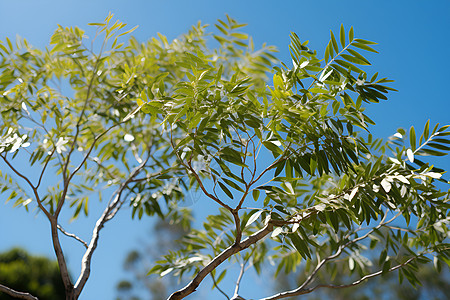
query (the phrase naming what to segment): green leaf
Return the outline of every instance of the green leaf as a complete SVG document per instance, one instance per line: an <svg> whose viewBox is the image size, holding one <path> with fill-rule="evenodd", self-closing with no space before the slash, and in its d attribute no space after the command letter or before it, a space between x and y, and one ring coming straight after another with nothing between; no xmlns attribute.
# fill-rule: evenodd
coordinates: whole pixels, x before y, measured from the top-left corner
<svg viewBox="0 0 450 300"><path fill-rule="evenodd" d="M409 134L410 139L410 143L411 149L413 152L416 150L416 138L415 131L413 126L411 126Z"/></svg>
<svg viewBox="0 0 450 300"><path fill-rule="evenodd" d="M218 70L215 78L216 84L220 82L221 80L223 69L223 65L220 65L219 70Z"/></svg>
<svg viewBox="0 0 450 300"><path fill-rule="evenodd" d="M248 39L248 35L246 34L234 32L235 33L231 33L231 36L242 40L246 40Z"/></svg>
<svg viewBox="0 0 450 300"><path fill-rule="evenodd" d="M133 27L133 28L118 35L118 37L131 33L136 30L139 26L137 26Z"/></svg>
<svg viewBox="0 0 450 300"><path fill-rule="evenodd" d="M298 234L294 233L290 234L288 234L288 236L291 240L294 246L301 256L305 258L307 257L310 259L311 259L311 255L308 247L305 241L300 238Z"/></svg>
<svg viewBox="0 0 450 300"><path fill-rule="evenodd" d="M280 89L284 90L284 83L281 76L280 76L276 74L274 74L273 79L273 81L275 89Z"/></svg>
<svg viewBox="0 0 450 300"><path fill-rule="evenodd" d="M429 137L429 126L430 120L427 120L427 121L424 128L423 135L425 140L427 140Z"/></svg>
<svg viewBox="0 0 450 300"><path fill-rule="evenodd" d="M330 51L329 46L327 46L325 52L325 62L328 63L330 55Z"/></svg>
<svg viewBox="0 0 450 300"><path fill-rule="evenodd" d="M356 51L352 49L347 49L347 51L360 60L365 62L366 65L371 65L369 61L366 58ZM373 81L372 79L371 81Z"/></svg>
<svg viewBox="0 0 450 300"><path fill-rule="evenodd" d="M228 33L224 28L217 24L215 24L215 27L220 30L222 34L227 35L228 35Z"/></svg>
<svg viewBox="0 0 450 300"><path fill-rule="evenodd" d="M242 163L241 155L240 152L237 151L229 147L224 147L221 151L222 153L220 157L225 160L232 163L237 165L240 166L246 167L246 165Z"/></svg>
<svg viewBox="0 0 450 300"><path fill-rule="evenodd" d="M435 142L447 144L450 144L450 140L445 139L441 138L433 138L434 143Z"/></svg>
<svg viewBox="0 0 450 300"><path fill-rule="evenodd" d="M343 54L340 56L350 62L362 65L370 65L370 63L364 60L360 59L356 57L345 54Z"/></svg>
<svg viewBox="0 0 450 300"><path fill-rule="evenodd" d="M389 260L387 260L383 265L382 269L382 273L384 274L388 273L391 265L391 261Z"/></svg>
<svg viewBox="0 0 450 300"><path fill-rule="evenodd" d="M376 53L378 53L377 51L370 47L364 44L360 44L360 43L353 42L352 45L352 46L368 51Z"/></svg>
<svg viewBox="0 0 450 300"><path fill-rule="evenodd" d="M360 39L355 39L355 43L356 42L363 44L370 45L374 45L378 44L378 43L366 40Z"/></svg>
<svg viewBox="0 0 450 300"><path fill-rule="evenodd" d="M437 149L441 150L448 151L450 150L450 146L446 146L438 143L429 142L428 144L427 142L427 146Z"/></svg>
<svg viewBox="0 0 450 300"><path fill-rule="evenodd" d="M5 46L0 42L0 49L4 51L6 55L7 54L9 53L9 52Z"/></svg>
<svg viewBox="0 0 450 300"><path fill-rule="evenodd" d="M275 158L283 153L283 150L278 147L280 146L277 146L282 144L276 141L265 141L261 143L274 154Z"/></svg>
<svg viewBox="0 0 450 300"><path fill-rule="evenodd" d="M364 74L364 71L363 71L352 64L349 63L349 62L338 59L335 59L335 62L347 69L353 70L354 71L360 74Z"/></svg>
<svg viewBox="0 0 450 300"><path fill-rule="evenodd" d="M225 193L229 198L234 199L233 194L231 192L224 184L219 181L218 182L218 183L220 187Z"/></svg>
<svg viewBox="0 0 450 300"><path fill-rule="evenodd" d="M247 227L256 221L264 211L262 210L257 210L259 211L255 211L248 220L245 226L246 227Z"/></svg>
<svg viewBox="0 0 450 300"><path fill-rule="evenodd" d="M244 193L244 190L238 185L234 182L228 179L224 178L222 178L222 179L226 184L243 193Z"/></svg>
<svg viewBox="0 0 450 300"><path fill-rule="evenodd" d="M379 265L383 265L385 263L387 256L387 250L385 249L383 249L380 254L379 259Z"/></svg>
<svg viewBox="0 0 450 300"><path fill-rule="evenodd" d="M331 41L333 46L336 53L339 53L339 48L336 40L332 31L330 29Z"/></svg>
<svg viewBox="0 0 450 300"><path fill-rule="evenodd" d="M334 55L333 46L332 40L330 40L327 46L327 48L329 51L331 57L335 56Z"/></svg>
<svg viewBox="0 0 450 300"><path fill-rule="evenodd" d="M341 24L340 31L340 41L343 48L345 48L346 43L345 40L345 32L343 24Z"/></svg>
<svg viewBox="0 0 450 300"><path fill-rule="evenodd" d="M349 42L352 42L354 38L354 32L353 25L350 29L349 34Z"/></svg>
<svg viewBox="0 0 450 300"><path fill-rule="evenodd" d="M224 27L229 30L230 28L228 25L228 24L223 21L219 19L217 21Z"/></svg>
<svg viewBox="0 0 450 300"><path fill-rule="evenodd" d="M260 194L260 190L254 189L252 192L252 194L254 201L257 201L259 198Z"/></svg>
<svg viewBox="0 0 450 300"><path fill-rule="evenodd" d="M311 156L310 163L310 174L313 175L314 175L315 172L317 167L317 161L312 157Z"/></svg>
<svg viewBox="0 0 450 300"><path fill-rule="evenodd" d="M13 49L14 51L13 46L9 38L7 37L6 36L6 40L9 48L12 53Z"/></svg>
<svg viewBox="0 0 450 300"><path fill-rule="evenodd" d="M225 276L227 272L227 269L226 269L222 271L216 280L215 284L217 285L222 281Z"/></svg>
<svg viewBox="0 0 450 300"><path fill-rule="evenodd" d="M190 121L188 125L188 128L191 129L197 127L197 126L200 122L202 120L203 114L201 113L197 113Z"/></svg>
<svg viewBox="0 0 450 300"><path fill-rule="evenodd" d="M422 149L416 152L416 154L421 155L441 156L444 156L448 154L449 153L434 150L430 149L423 149L422 147Z"/></svg>

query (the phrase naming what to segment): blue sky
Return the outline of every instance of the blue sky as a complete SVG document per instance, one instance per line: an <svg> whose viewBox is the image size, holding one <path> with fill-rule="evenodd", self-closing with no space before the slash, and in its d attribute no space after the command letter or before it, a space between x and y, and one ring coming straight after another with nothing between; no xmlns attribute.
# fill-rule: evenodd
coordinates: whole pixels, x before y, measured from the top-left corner
<svg viewBox="0 0 450 300"><path fill-rule="evenodd" d="M228 14L240 22L249 24L245 31L253 37L256 45L261 45L264 41L279 48L278 58L290 65L288 48L290 31L296 32L302 40L310 40L309 47L323 53L329 38L329 30L338 31L342 22L346 28L355 27L355 36L378 42L377 50L381 53L370 57L373 66L368 70L369 74L377 72L396 81L391 85L399 91L390 95L389 100L369 107L367 113L377 124L372 131L377 137L387 137L395 132L398 127L408 128L413 124L419 133L428 119L434 124L438 122L444 124L450 123L450 99L447 92L450 63L448 56L450 45L450 1L444 1L281 1L173 1L136 1L97 1L93 0L65 1L40 1L32 0L12 1L0 0L0 39L13 38L18 34L37 47L45 47L57 24L87 28L87 23L102 21L109 12L114 13L116 18L132 27L140 25L134 34L140 41L144 41L160 32L171 40L186 31L199 20L209 25ZM131 248L136 248L151 228L151 221L145 218L140 221L130 221L130 210L124 210L103 229L99 249L94 255L93 273L80 299L112 299L116 282L123 277L122 264L126 254ZM43 216L12 207L11 203L5 205L0 194L0 252L16 245L22 246L33 252L53 257L53 251L50 246L49 226ZM87 239L95 220L101 214L101 205L93 205L90 218L81 218L71 225L71 230L78 232ZM64 240L70 269L77 275L83 248L70 240ZM200 216L203 199L191 206ZM450 165L450 159L441 160L441 166L448 169ZM200 286L206 290L210 286Z"/></svg>

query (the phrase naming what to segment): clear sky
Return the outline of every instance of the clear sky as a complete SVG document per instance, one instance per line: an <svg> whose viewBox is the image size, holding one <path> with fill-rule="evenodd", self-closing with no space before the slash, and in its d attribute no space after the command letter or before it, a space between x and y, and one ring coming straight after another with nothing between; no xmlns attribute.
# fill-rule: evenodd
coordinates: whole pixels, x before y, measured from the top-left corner
<svg viewBox="0 0 450 300"><path fill-rule="evenodd" d="M133 26L140 25L134 34L140 41L144 41L160 32L172 39L183 33L199 20L210 25L227 14L241 22L249 24L246 30L254 39L256 46L266 42L279 48L278 57L290 65L288 48L290 31L296 32L302 41L310 40L309 47L323 53L329 38L329 30L338 31L341 23L347 28L354 26L355 36L378 42L377 50L381 53L369 58L373 64L368 74L376 72L395 80L393 85L399 92L391 93L388 101L368 107L368 114L378 125L372 129L376 137L389 137L399 127L409 128L413 124L420 133L427 119L431 119L431 123L450 124L450 99L447 92L448 84L450 37L450 1L387 1L383 0L327 1L261 1L227 1L169 0L165 1L141 0L118 1L82 0L75 1L31 0L14 1L0 0L0 39L13 38L18 34L37 47L45 47L57 24L87 28L87 23L102 21L110 11L121 21ZM138 247L152 226L147 218L140 221L130 221L130 210L124 210L103 229L98 250L94 255L93 273L80 299L113 299L115 283L123 277L122 263L128 250ZM16 245L23 246L32 252L53 257L50 241L49 227L43 215L37 215L17 208L13 209L11 203L6 204L0 194L0 252ZM101 205L93 205L91 209L92 218L81 218L71 225L71 231L80 232L86 240L95 221L101 212ZM78 274L82 247L75 243L64 240L71 273ZM200 200L191 207L200 215L204 203ZM450 160L445 157L440 166L450 170ZM200 286L206 290L211 287Z"/></svg>

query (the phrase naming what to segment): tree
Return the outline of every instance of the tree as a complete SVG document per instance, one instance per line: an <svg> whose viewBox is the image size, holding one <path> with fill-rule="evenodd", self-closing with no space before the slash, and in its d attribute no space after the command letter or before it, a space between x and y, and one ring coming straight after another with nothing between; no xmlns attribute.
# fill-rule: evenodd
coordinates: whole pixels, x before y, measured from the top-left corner
<svg viewBox="0 0 450 300"><path fill-rule="evenodd" d="M24 39L18 39L14 45L9 39L0 44L1 56L1 73L0 82L2 113L0 151L2 166L0 188L7 201L14 201L14 205L37 210L45 215L51 226L52 241L64 285L67 299L78 299L89 277L92 258L97 246L100 234L106 223L113 218L125 203L133 208L132 213L140 218L144 214L161 216L176 206L175 201L181 197L183 189L179 184L177 165L171 168L173 160L169 145L158 130L159 125L146 118L122 119L136 107L134 99L144 87L152 87L163 92L165 84L176 84L184 75L174 63L179 55L187 51L195 52L204 44L203 27L199 25L175 42L170 50L164 46L165 40L140 44L134 39L130 39L127 48L123 47L122 36L134 30L123 31L125 24L111 21L113 15L109 15L104 23L90 24L98 29L89 46L82 30L78 28L58 28L50 39L51 48L44 51L34 48ZM91 239L85 242L76 235L65 231L61 211L71 211L74 220L81 212L88 213L90 199L101 201L104 196L111 197L95 226ZM60 238L61 233L77 240L85 247L81 271L74 283L69 275ZM0 291L15 295L19 295L2 287ZM96 42L98 38L103 38L98 48Z"/></svg>
<svg viewBox="0 0 450 300"><path fill-rule="evenodd" d="M19 248L15 248L0 254L0 282L15 290L27 291L43 300L56 300L61 299L65 296L63 283L61 279L56 261L51 261L45 257L33 256L24 250ZM1 295L1 299L13 299L12 297L5 295Z"/></svg>
<svg viewBox="0 0 450 300"><path fill-rule="evenodd" d="M371 63L360 53L375 52L372 42L354 37L353 27L346 33L342 25L337 40L333 34L322 59L292 32L290 47L293 66L278 64L272 54L275 48L264 46L256 51L251 38L239 31L243 25L228 17L216 24L219 34L213 36L218 46L211 50L207 47L205 27L199 23L184 36L169 43L163 34L143 45L131 38L127 47L121 45L123 23L111 23L111 15L102 23L92 23L104 37L98 53L84 45L84 33L78 28L58 28L51 40L52 50L42 51L32 48L23 40L14 48L8 38L2 48L2 75L0 83L3 97L1 156L13 176L3 174L2 190L9 192L16 205L35 206L46 215L51 225L53 242L68 300L78 298L89 276L89 267L103 227L126 202L133 206L133 215L153 214L179 219L189 218L176 206L188 189L199 189L220 211L206 218L202 229L193 229L182 241L180 250L169 252L149 273L179 276L181 281L190 280L184 287L172 293L167 299L182 299L195 292L207 276L212 278L216 288L226 276L229 264L238 263L241 269L232 296L220 289L226 298L240 299L240 281L249 267L259 272L269 262L275 263L277 271L293 272L301 262L305 265L306 279L294 289L277 293L263 299L278 299L306 294L322 288L343 288L357 285L374 277L398 270L400 278L418 284L416 274L420 265L433 259L436 269L449 262L448 229L448 191L440 169L427 156L443 156L449 151L448 126L426 124L420 138L416 138L415 129L400 129L386 142L371 135L369 129L373 122L365 113L368 104L386 100L391 80L368 75L362 68ZM91 193L105 194L113 188L112 197L95 227L91 241L87 244L81 273L74 284L68 275L58 231L75 238L60 226L58 218L63 208L74 207L74 218L83 210L86 214ZM348 271L350 280L335 286L332 281L316 285L313 280L323 272ZM26 156L41 169L33 181L15 166L16 160ZM60 178L43 193L41 184L50 166ZM383 251L375 257L374 246L383 244ZM273 82L267 81L266 74L273 70ZM25 184L14 184L16 178ZM71 92L64 94L67 84Z"/></svg>

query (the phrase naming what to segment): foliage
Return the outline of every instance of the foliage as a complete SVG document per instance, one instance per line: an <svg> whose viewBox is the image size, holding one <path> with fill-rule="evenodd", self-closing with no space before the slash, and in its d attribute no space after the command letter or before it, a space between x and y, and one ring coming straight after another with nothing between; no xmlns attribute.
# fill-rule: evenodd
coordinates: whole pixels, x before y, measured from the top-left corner
<svg viewBox="0 0 450 300"><path fill-rule="evenodd" d="M421 264L433 260L437 269L449 263L448 230L448 191L440 169L427 157L446 155L450 145L448 126L427 125L418 139L413 126L408 132L400 128L387 142L373 137L369 129L374 123L365 112L368 104L386 100L391 80L367 75L365 69L370 63L363 53L374 52L375 43L354 37L353 27L346 33L342 25L337 40L332 32L323 59L293 32L290 47L292 66L274 63L273 48L265 45L256 51L251 38L240 31L243 25L229 17L215 24L219 34L213 36L219 48L207 48L205 27L199 23L184 36L169 43L163 35L142 45L132 38L126 48L121 42L123 23L112 23L109 15L104 23L92 24L104 38L99 51L85 46L84 32L77 28L58 28L51 40L52 50L42 51L32 48L23 39L14 47L8 39L1 45L2 135L0 149L2 159L14 176L2 173L2 189L16 205L35 206L50 220L53 241L68 299L78 298L89 276L91 259L104 224L113 217L125 202L133 206L133 215L155 214L185 220L189 217L177 208L177 203L188 189L198 189L221 210L207 217L202 228L193 229L182 241L181 250L168 252L149 273L172 274L190 282L167 299L181 299L194 292L206 276L212 276L215 288L226 277L229 265L237 263L242 267L232 297L220 289L226 298L238 299L241 279L249 266L258 272L269 263L275 264L275 275L283 271L290 274L302 263L308 276L297 288L263 298L276 299L305 294L324 287L342 288L357 285L373 277L397 270L400 278L418 284L415 274ZM74 285L68 275L58 235L58 217L63 207L72 206L74 218L82 211L87 214L89 199L109 192L113 194L86 247L81 274ZM333 274L344 271L359 279L336 286L331 282L314 286L314 279L322 272ZM41 166L33 181L13 164L27 155L31 167ZM43 181L47 166L56 172L58 180ZM384 246L380 254L374 252L377 245ZM272 82L268 82L266 75L272 69ZM15 183L19 176L28 186ZM49 182L46 193L40 185Z"/></svg>
<svg viewBox="0 0 450 300"><path fill-rule="evenodd" d="M50 261L47 257L32 256L23 249L15 248L0 254L0 282L16 290L28 291L43 300L56 300L63 299L65 295L63 283L61 279L56 261ZM0 299L14 299L8 295L0 294Z"/></svg>
<svg viewBox="0 0 450 300"><path fill-rule="evenodd" d="M223 279L228 267L217 270L223 260L234 258L243 268L248 263L260 272L263 262L270 261L276 266L275 276L280 271L291 273L303 262L309 276L295 289L270 296L264 299L276 299L308 293L331 284L313 285L314 278L321 272L335 273L343 270L359 276L358 280L343 284L339 287L353 286L373 277L398 269L400 280L407 279L414 285L419 284L415 274L420 265L433 259L437 268L449 261L448 234L448 192L440 190L437 181L447 184L441 177L444 171L426 162L427 156L444 156L449 149L448 126L432 126L427 122L420 138L416 138L414 126L407 133L402 128L386 142L374 138L368 131L373 122L365 113L365 103L376 103L387 98L390 80L378 77L377 73L370 77L360 68L371 64L360 52L374 51L372 42L356 38L352 27L347 34L342 25L338 42L333 34L322 59L292 32L290 48L293 66L274 67L273 86L263 87L248 70L238 69L227 71L211 56L185 54L181 64L187 75L177 84L169 102L162 100L150 100L138 103L142 109L150 106L158 108L149 113L167 128L171 144L179 162L208 198L221 207L221 214L207 217L203 230L195 230L183 241L184 247L181 251L169 253L151 272L181 276L193 273L193 280L168 299L180 299L193 292L208 273ZM228 37L233 37L234 20L216 26ZM172 137L173 128L182 129L185 137ZM375 259L373 249L378 244L383 244L383 250ZM368 272L373 265L377 266L377 272ZM233 297L238 297L239 280Z"/></svg>

